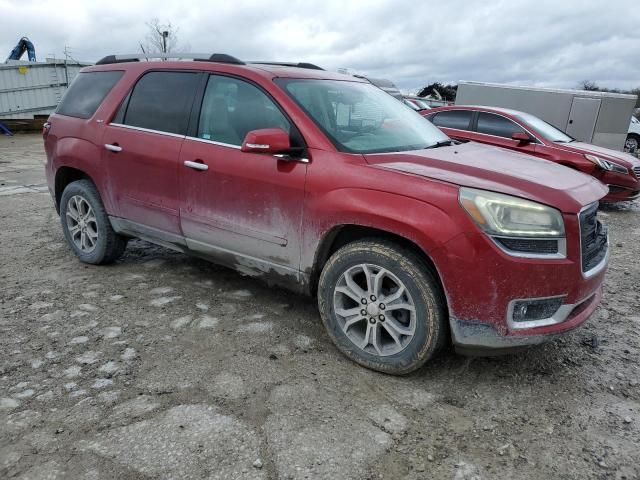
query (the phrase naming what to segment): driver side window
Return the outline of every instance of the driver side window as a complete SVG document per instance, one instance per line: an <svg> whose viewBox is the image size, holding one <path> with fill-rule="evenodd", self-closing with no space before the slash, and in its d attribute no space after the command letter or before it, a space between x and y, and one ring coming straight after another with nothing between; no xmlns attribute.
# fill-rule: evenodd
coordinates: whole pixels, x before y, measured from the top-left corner
<svg viewBox="0 0 640 480"><path fill-rule="evenodd" d="M268 128L280 128L289 134L291 130L291 124L271 99L257 87L247 82L235 78L216 75L211 75L208 81L202 103L197 133L198 138L235 146L240 146L249 131Z"/></svg>

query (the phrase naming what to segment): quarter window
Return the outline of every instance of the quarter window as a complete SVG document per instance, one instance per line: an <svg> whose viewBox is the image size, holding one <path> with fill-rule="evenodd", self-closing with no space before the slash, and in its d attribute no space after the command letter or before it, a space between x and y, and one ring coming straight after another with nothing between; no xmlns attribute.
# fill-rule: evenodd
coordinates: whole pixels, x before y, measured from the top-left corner
<svg viewBox="0 0 640 480"><path fill-rule="evenodd" d="M79 73L64 96L55 113L63 115L86 119L91 117L95 112L106 96L117 82L123 75L124 71L103 71L99 72L91 72Z"/></svg>
<svg viewBox="0 0 640 480"><path fill-rule="evenodd" d="M477 132L506 138L511 138L514 133L519 132L524 132L524 129L514 122L502 116L489 113L480 112L478 116L477 127Z"/></svg>
<svg viewBox="0 0 640 480"><path fill-rule="evenodd" d="M433 124L439 127L450 128L462 130L468 130L469 128L472 115L472 111L462 110L451 110L449 111L444 111L436 114L432 119Z"/></svg>
<svg viewBox="0 0 640 480"><path fill-rule="evenodd" d="M232 145L241 145L247 133L253 130L269 128L279 128L290 134L291 124L276 105L265 93L255 86L247 82L235 78L213 75L209 79L203 99L197 134L199 138Z"/></svg>
<svg viewBox="0 0 640 480"><path fill-rule="evenodd" d="M151 72L144 75L137 83L132 92L124 117L124 124L133 126L182 135L186 134L190 112L198 80L200 74L193 72Z"/></svg>

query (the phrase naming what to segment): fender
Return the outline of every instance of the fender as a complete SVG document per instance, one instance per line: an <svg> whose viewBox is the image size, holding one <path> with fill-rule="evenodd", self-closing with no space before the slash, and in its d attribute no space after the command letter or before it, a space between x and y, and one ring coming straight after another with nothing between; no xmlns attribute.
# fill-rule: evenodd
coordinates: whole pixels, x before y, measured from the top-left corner
<svg viewBox="0 0 640 480"><path fill-rule="evenodd" d="M90 177L96 186L108 214L113 214L114 210L107 183L108 179L107 171L104 166L102 159L102 149L89 141L74 137L64 137L57 139L53 165L54 179L57 175L60 167L69 167L74 168L83 172Z"/></svg>
<svg viewBox="0 0 640 480"><path fill-rule="evenodd" d="M444 244L461 233L461 229L470 222L457 205L457 188L453 186L443 186L436 198L449 197L446 203L449 207L448 212L436 205L400 194L359 188L348 188L333 190L322 195L308 200L305 211L303 248L301 262L301 270L306 273L312 273L321 244L338 227L346 225L354 225L379 229L402 237L418 245L426 255L430 257L439 271L438 263L445 257L440 258L439 251Z"/></svg>

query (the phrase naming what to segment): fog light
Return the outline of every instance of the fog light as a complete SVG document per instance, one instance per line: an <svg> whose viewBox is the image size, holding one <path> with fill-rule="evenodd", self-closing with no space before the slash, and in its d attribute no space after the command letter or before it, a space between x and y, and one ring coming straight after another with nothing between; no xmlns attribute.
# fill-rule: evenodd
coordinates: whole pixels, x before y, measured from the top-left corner
<svg viewBox="0 0 640 480"><path fill-rule="evenodd" d="M527 300L519 300L514 303L512 317L514 322L522 322L546 319L552 317L562 305L564 297L557 297L555 298Z"/></svg>

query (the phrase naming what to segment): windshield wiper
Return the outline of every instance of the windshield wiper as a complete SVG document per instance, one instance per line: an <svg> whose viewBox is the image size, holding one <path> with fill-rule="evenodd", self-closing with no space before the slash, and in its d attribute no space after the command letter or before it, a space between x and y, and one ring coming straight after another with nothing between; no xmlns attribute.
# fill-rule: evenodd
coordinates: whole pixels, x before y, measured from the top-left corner
<svg viewBox="0 0 640 480"><path fill-rule="evenodd" d="M424 148L426 149L437 148L447 146L451 146L456 144L458 143L451 139L440 141L426 147Z"/></svg>

